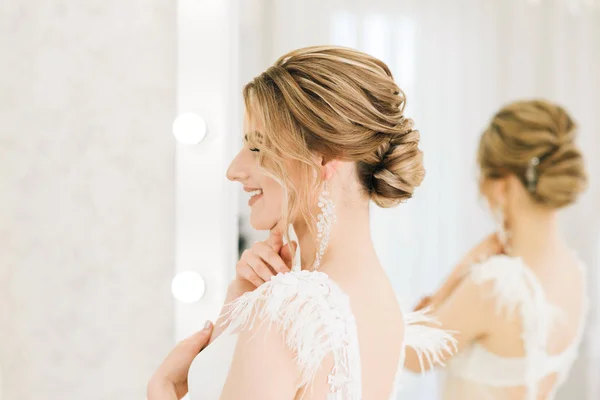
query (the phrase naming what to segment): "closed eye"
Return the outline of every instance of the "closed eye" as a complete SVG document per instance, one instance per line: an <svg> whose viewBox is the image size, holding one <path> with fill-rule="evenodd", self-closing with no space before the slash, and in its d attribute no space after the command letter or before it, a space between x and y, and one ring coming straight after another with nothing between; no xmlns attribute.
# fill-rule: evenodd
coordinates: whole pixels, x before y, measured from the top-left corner
<svg viewBox="0 0 600 400"><path fill-rule="evenodd" d="M244 142L248 144L254 141L254 145L258 143L254 140L262 141L262 135L259 131L254 131L244 135ZM252 147L248 149L253 152L260 152L259 148L255 147ZM251 136L252 140L249 140Z"/></svg>

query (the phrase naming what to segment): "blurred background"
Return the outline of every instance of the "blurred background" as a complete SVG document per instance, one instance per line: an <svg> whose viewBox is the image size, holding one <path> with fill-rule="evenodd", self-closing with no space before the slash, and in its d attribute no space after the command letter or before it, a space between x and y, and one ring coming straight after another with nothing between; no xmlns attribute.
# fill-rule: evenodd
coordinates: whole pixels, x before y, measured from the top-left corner
<svg viewBox="0 0 600 400"><path fill-rule="evenodd" d="M226 167L241 144L242 86L287 51L308 45L337 44L361 49L387 62L408 99L407 112L421 132L427 177L413 200L395 209L373 209L372 226L376 246L405 310L437 286L459 257L493 228L478 195L475 153L480 133L499 106L516 99L542 97L563 104L580 124L579 136L592 184L577 204L563 212L563 228L572 245L587 264L593 304L581 357L559 399L600 399L600 297L600 193L598 179L600 172L600 1L590 0L118 0L0 0L0 335L0 400L144 399L147 380L176 341L193 332L218 313L240 249L264 236L251 230L247 221L246 197L224 177ZM433 373L423 378L410 377L403 399L437 399L437 377Z"/></svg>

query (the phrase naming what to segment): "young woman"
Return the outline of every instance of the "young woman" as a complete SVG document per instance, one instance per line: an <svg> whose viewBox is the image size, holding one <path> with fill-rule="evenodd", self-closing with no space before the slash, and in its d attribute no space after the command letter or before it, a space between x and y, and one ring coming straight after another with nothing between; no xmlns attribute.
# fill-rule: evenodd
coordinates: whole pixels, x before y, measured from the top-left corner
<svg viewBox="0 0 600 400"><path fill-rule="evenodd" d="M416 335L405 322L391 285L375 253L369 228L369 201L388 208L408 199L424 177L418 132L403 114L405 98L386 65L378 59L354 50L335 47L314 47L293 51L283 57L244 88L246 110L243 148L232 162L227 173L228 179L240 182L249 194L252 227L261 230L271 230L269 241L255 245L243 255L237 266L238 276L230 287L220 327L225 331L196 358L189 372L190 399L256 400L315 399L388 399L394 394L397 375L403 362L404 346ZM153 399L179 398L188 386L182 375L189 367L189 353L200 349L190 345L174 352L188 357L170 356L148 388L169 393ZM436 358L438 350L452 341L443 331L426 328L432 346L418 348L419 352ZM289 241L288 232L290 225L295 230L300 253L300 271L288 272L297 246Z"/></svg>
<svg viewBox="0 0 600 400"><path fill-rule="evenodd" d="M560 232L558 214L560 209L573 203L586 186L586 176L581 153L575 145L576 125L562 107L544 101L520 101L502 108L494 117L480 140L478 160L481 171L481 189L499 226L497 234L491 235L468 254L437 293L423 301L418 308L428 305L445 328L458 332L459 353L446 358L444 399L477 399L530 400L551 399L567 376L582 338L587 302L586 288L583 267ZM409 351L406 364L411 370L422 370L416 356Z"/></svg>

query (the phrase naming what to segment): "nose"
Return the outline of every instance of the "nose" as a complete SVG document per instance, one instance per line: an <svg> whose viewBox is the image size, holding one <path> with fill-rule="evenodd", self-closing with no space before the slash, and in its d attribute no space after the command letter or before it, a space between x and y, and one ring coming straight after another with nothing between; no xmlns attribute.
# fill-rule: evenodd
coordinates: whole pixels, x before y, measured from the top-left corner
<svg viewBox="0 0 600 400"><path fill-rule="evenodd" d="M227 178L231 181L242 181L246 180L249 176L249 171L248 164L245 159L244 152L243 148L236 156L232 161L229 166L226 173Z"/></svg>

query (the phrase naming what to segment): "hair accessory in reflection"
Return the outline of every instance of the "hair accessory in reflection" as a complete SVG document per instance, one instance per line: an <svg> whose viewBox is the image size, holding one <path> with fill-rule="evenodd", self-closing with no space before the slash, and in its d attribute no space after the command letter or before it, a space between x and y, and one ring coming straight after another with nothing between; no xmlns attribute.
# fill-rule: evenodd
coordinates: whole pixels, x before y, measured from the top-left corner
<svg viewBox="0 0 600 400"><path fill-rule="evenodd" d="M537 172L536 168L539 164L540 161L538 157L533 157L530 161L526 171L525 177L527 182L527 188L530 193L534 193L536 189L538 177L537 176Z"/></svg>

